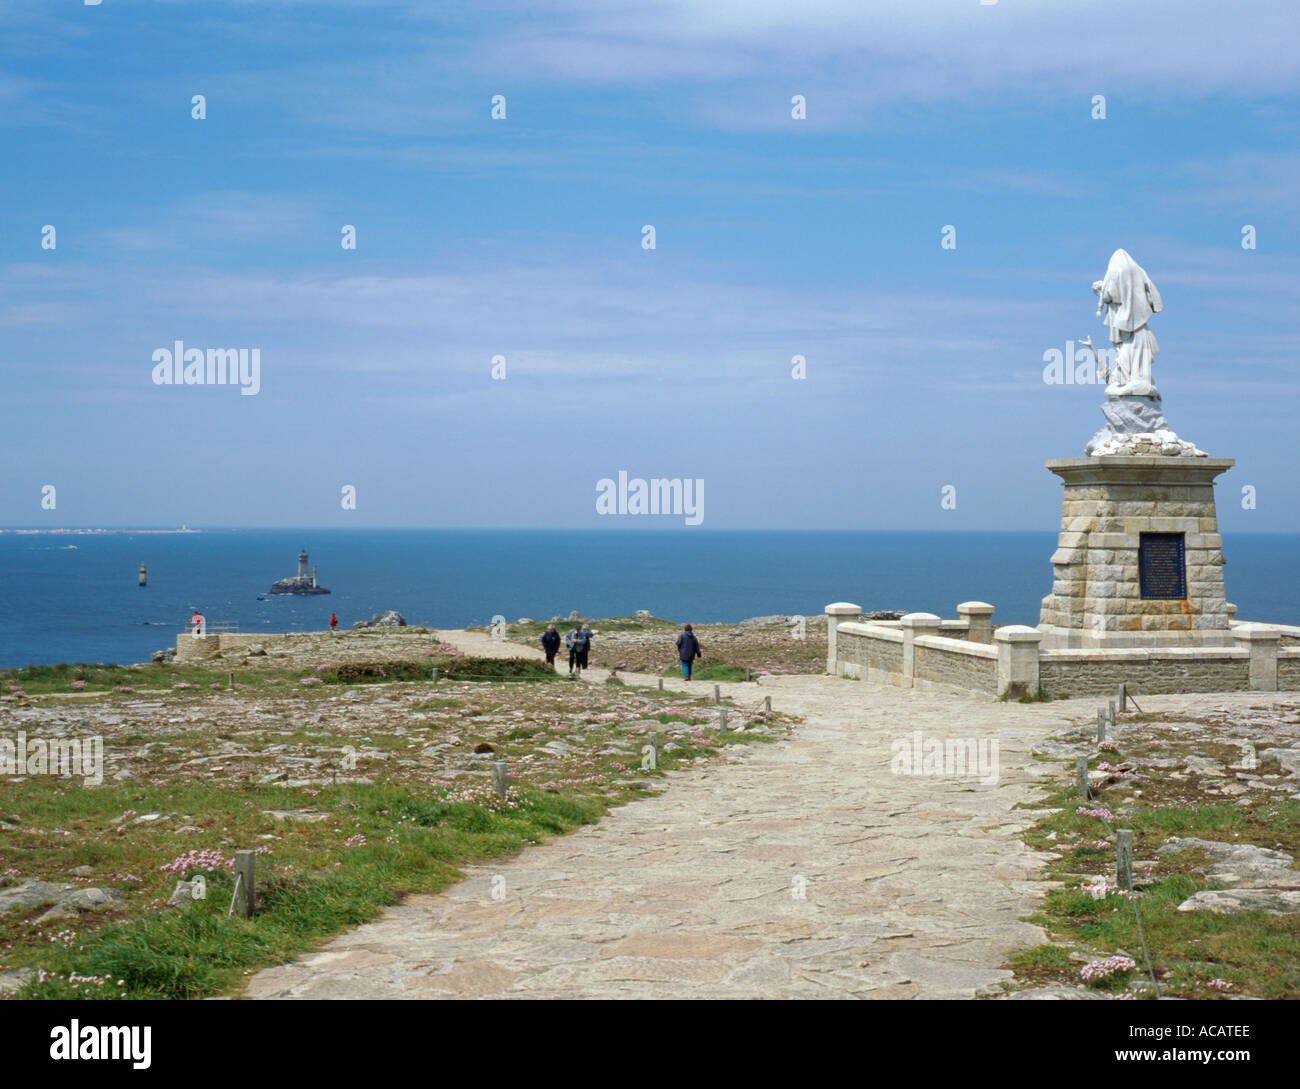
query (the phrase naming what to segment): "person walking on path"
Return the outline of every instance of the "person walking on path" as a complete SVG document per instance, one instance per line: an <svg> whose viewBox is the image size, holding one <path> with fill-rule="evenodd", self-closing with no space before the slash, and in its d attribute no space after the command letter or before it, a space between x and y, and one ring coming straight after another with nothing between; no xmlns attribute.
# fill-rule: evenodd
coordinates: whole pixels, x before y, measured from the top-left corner
<svg viewBox="0 0 1300 1089"><path fill-rule="evenodd" d="M578 666L580 661L577 643L581 635L581 624L578 624L564 636L564 642L569 652L569 674L572 675Z"/></svg>
<svg viewBox="0 0 1300 1089"><path fill-rule="evenodd" d="M561 641L560 637L554 625L549 625L540 638L540 642L546 656L546 663L554 668L556 655Z"/></svg>
<svg viewBox="0 0 1300 1089"><path fill-rule="evenodd" d="M329 621L329 628L332 634L335 632L338 623L336 614L332 612Z"/></svg>
<svg viewBox="0 0 1300 1089"><path fill-rule="evenodd" d="M590 651L593 634L589 626L583 625L580 635L582 640L579 658L579 664L581 669L588 669L588 656Z"/></svg>
<svg viewBox="0 0 1300 1089"><path fill-rule="evenodd" d="M703 657L698 638L693 634L692 624L685 624L682 633L678 636L676 643L684 679L691 680L692 666L695 659Z"/></svg>

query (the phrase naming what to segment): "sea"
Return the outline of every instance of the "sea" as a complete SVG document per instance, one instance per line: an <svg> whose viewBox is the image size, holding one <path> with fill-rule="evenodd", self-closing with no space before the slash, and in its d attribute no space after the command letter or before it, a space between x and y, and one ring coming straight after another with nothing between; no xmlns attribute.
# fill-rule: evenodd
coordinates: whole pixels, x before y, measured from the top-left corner
<svg viewBox="0 0 1300 1089"><path fill-rule="evenodd" d="M196 607L211 621L244 632L322 630L335 612L341 629L391 608L412 624L454 629L491 622L494 617L548 619L577 611L585 617L628 616L642 609L675 622L730 623L765 614L816 615L830 602L849 601L871 610L926 611L953 618L958 602L981 599L996 606L995 623L1037 623L1040 599L1049 592L1056 533L709 531L211 529L185 532L130 531L41 533L0 532L0 668L66 662L133 663L171 645ZM1235 534L1225 537L1227 595L1242 619L1300 624L1300 534ZM268 596L272 581L296 575L298 551L306 550L329 596ZM147 587L137 586L140 564L147 567Z"/></svg>

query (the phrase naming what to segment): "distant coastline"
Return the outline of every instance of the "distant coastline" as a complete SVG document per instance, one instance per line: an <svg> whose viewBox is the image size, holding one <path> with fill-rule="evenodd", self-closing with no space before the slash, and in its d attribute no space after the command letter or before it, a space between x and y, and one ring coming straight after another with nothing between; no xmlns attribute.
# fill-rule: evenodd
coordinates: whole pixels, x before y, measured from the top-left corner
<svg viewBox="0 0 1300 1089"><path fill-rule="evenodd" d="M184 525L179 528L68 528L45 529L25 528L0 528L0 534L21 535L127 535L150 534L196 534L201 532Z"/></svg>

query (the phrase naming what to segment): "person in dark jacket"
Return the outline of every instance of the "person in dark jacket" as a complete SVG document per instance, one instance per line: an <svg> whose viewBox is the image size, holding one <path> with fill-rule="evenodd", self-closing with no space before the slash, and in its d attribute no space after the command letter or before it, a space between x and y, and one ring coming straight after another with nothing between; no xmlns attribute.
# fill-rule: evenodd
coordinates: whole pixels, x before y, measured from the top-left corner
<svg viewBox="0 0 1300 1089"><path fill-rule="evenodd" d="M676 641L684 679L691 680L692 666L695 659L703 657L699 642L692 629L692 625L686 624L683 631L678 637Z"/></svg>
<svg viewBox="0 0 1300 1089"><path fill-rule="evenodd" d="M540 638L541 645L545 653L547 664L554 667L555 659L561 639L554 625L549 625Z"/></svg>
<svg viewBox="0 0 1300 1089"><path fill-rule="evenodd" d="M580 635L581 635L582 643L580 650L579 661L580 668L584 669L588 668L588 656L590 652L593 634L589 626L583 625Z"/></svg>

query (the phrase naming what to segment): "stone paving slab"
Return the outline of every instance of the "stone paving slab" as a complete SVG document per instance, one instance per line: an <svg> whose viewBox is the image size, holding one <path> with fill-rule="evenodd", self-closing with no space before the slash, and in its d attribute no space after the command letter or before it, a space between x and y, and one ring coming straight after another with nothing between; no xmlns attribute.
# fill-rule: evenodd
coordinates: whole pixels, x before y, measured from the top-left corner
<svg viewBox="0 0 1300 1089"><path fill-rule="evenodd" d="M722 687L741 706L755 707L769 694L775 709L804 717L789 739L733 750L723 761L669 773L663 794L617 807L600 822L506 860L467 868L464 880L439 895L417 895L297 962L256 973L246 987L249 998L972 998L978 989L1011 977L1001 966L1009 950L1043 940L1039 929L1018 920L1033 910L1045 886L1035 878L1042 860L1017 838L1033 815L1014 808L1052 768L1029 758L1030 745L1087 710L1068 704L1001 704L981 697L923 693L823 676L790 676ZM996 738L999 749L999 781L892 774L890 743L920 730L926 739ZM712 683L665 681L671 690L711 693ZM505 900L492 900L492 881L504 878Z"/></svg>

